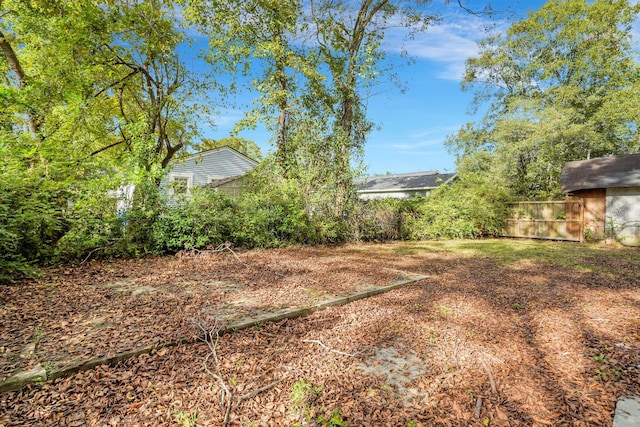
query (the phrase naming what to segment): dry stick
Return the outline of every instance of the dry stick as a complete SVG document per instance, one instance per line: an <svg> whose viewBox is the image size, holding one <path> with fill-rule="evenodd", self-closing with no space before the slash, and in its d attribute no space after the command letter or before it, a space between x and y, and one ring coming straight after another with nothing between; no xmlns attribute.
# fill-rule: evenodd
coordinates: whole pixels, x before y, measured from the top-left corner
<svg viewBox="0 0 640 427"><path fill-rule="evenodd" d="M217 380L222 389L221 398L222 407L225 408L225 414L222 426L224 427L228 426L230 414L233 405L232 398L232 392L228 387L223 379L217 354L217 347L219 340L220 324L219 326L218 318L215 318L213 326L207 330L203 325L201 321L196 320L192 320L192 324L204 334L201 340L206 343L210 351L204 359L203 364L204 370ZM215 373L210 370L207 365L210 357L214 358Z"/></svg>
<svg viewBox="0 0 640 427"><path fill-rule="evenodd" d="M289 378L285 376L285 377L271 383L267 385L257 389L251 392L237 398L236 404L236 408L242 401L250 399L265 391L266 391L274 387L278 384Z"/></svg>
<svg viewBox="0 0 640 427"><path fill-rule="evenodd" d="M322 341L316 340L302 340L302 342L309 343L316 343L323 347L324 348L332 352L350 357L354 357L359 354L363 352L362 351L352 354L332 349L321 342Z"/></svg>
<svg viewBox="0 0 640 427"><path fill-rule="evenodd" d="M489 377L490 385L491 387L491 391L493 394L497 394L497 389L496 384L491 371L485 360L483 356L481 356L480 359L482 365Z"/></svg>
<svg viewBox="0 0 640 427"><path fill-rule="evenodd" d="M225 413L222 425L224 427L228 426L230 420L230 416L233 409L238 407L244 400L250 399L261 393L270 389L287 379L287 377L278 380L244 395L237 397L235 403L233 401L233 391L229 389L224 380L219 367L220 365L217 353L217 347L219 340L221 328L216 317L213 325L209 330L205 329L201 322L193 319L192 322L204 335L201 340L205 342L211 351L205 358L203 362L203 366L206 372L216 379L223 390L221 394L221 403L223 408L225 408ZM213 357L216 372L211 371L208 366L208 359Z"/></svg>
<svg viewBox="0 0 640 427"><path fill-rule="evenodd" d="M478 397L476 400L476 403L474 413L473 415L475 418L479 418L481 413L483 400L482 401L482 397Z"/></svg>
<svg viewBox="0 0 640 427"><path fill-rule="evenodd" d="M89 253L83 260L80 264L81 265L83 265L96 251L100 250L104 250L106 248L104 247L98 247L89 252Z"/></svg>
<svg viewBox="0 0 640 427"><path fill-rule="evenodd" d="M234 256L238 262L240 262L240 258L237 255L231 248L231 243L229 242L225 242L225 244L220 246L224 246L224 248L220 249L220 247L219 246L219 251L220 250L226 249L230 251Z"/></svg>
<svg viewBox="0 0 640 427"><path fill-rule="evenodd" d="M230 400L230 402L226 409L225 415L222 426L226 427L230 420L230 415L232 411L240 405L242 401L250 399L256 396L261 393L270 389L287 379L287 377L285 377L279 380L278 380L244 395L237 397L234 405Z"/></svg>

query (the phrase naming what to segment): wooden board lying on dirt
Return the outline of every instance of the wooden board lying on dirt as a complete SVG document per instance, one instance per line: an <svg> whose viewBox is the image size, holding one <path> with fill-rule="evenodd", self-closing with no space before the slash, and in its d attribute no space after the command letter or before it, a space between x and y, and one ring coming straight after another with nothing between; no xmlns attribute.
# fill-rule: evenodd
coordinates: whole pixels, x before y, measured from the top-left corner
<svg viewBox="0 0 640 427"><path fill-rule="evenodd" d="M2 288L0 363L4 374L17 367L60 366L81 355L101 356L178 336L197 336L191 323L228 319L232 312L253 316L265 311L302 306L312 299L348 294L364 284L383 286L397 279L401 270L431 277L398 290L318 312L304 318L260 325L220 337L217 348L218 364L212 362L207 345L185 344L36 386L0 394L0 425L221 425L225 414L220 383L204 369L216 370L234 396L248 396L230 411L230 425L321 425L331 418L349 425L478 425L505 426L560 425L611 426L617 398L640 391L640 254L634 249L545 242L501 241L497 240L301 248L237 253L241 261L226 255L179 260L170 258L92 263L79 267L60 267L36 283Z"/></svg>

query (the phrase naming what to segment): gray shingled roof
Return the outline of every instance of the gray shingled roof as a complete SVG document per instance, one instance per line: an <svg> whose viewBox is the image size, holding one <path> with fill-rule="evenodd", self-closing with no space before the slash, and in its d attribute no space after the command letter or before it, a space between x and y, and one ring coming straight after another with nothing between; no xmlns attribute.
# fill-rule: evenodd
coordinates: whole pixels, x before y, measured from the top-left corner
<svg viewBox="0 0 640 427"><path fill-rule="evenodd" d="M372 192L426 190L433 189L450 180L457 174L453 173L446 173L442 174L437 171L428 171L424 172L415 172L411 173L368 177L361 182L358 189L359 192Z"/></svg>
<svg viewBox="0 0 640 427"><path fill-rule="evenodd" d="M571 162L566 163L560 178L563 192L569 193L579 190L620 187L631 187L640 186L640 153L630 155L601 158Z"/></svg>

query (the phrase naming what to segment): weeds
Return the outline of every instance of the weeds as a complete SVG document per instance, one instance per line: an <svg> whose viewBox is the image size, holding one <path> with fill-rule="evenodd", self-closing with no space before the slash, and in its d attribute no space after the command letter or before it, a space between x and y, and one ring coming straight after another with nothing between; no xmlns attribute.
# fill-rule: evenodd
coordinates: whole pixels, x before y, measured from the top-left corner
<svg viewBox="0 0 640 427"><path fill-rule="evenodd" d="M198 409L196 408L192 411L183 411L178 408L174 409L173 417L177 424L183 427L194 427L197 425L198 415Z"/></svg>
<svg viewBox="0 0 640 427"><path fill-rule="evenodd" d="M301 427L304 425L314 425L322 427L347 427L348 423L342 419L341 410L334 410L327 419L323 414L319 415L313 420L314 414L324 409L317 407L315 402L319 398L323 388L322 386L314 386L311 382L301 379L293 384L290 398L291 404L291 410L295 413L298 420L292 425L295 427Z"/></svg>
<svg viewBox="0 0 640 427"><path fill-rule="evenodd" d="M609 361L605 358L604 354L600 354L593 357L594 361L595 361L602 365L596 369L595 377L601 381L605 381L616 378L616 380L621 377L621 373L617 366Z"/></svg>

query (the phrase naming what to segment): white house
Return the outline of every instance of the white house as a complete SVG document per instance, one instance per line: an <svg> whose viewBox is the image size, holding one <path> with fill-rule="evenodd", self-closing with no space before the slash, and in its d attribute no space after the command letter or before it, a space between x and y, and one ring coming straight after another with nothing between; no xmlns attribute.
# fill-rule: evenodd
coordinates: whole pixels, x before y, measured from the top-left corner
<svg viewBox="0 0 640 427"><path fill-rule="evenodd" d="M428 196L431 191L444 184L448 184L457 179L457 173L446 173L442 174L437 171L426 171L401 174L374 176L367 177L359 184L357 192L360 198L366 200L388 198L404 199L414 196Z"/></svg>
<svg viewBox="0 0 640 427"><path fill-rule="evenodd" d="M201 187L206 186L236 191L237 187L232 184L257 166L259 163L230 147L224 146L192 155L185 159L174 163L170 166L170 170L166 177L162 180L161 185L168 195L189 194L191 189L197 186Z"/></svg>

